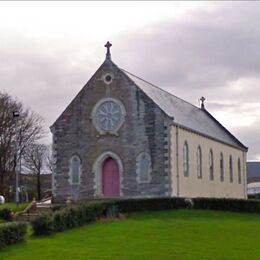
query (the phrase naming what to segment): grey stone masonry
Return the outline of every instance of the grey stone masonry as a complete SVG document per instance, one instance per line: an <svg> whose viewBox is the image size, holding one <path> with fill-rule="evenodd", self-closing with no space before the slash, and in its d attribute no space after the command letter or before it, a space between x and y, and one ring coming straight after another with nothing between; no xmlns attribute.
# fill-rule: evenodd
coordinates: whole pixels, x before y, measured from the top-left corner
<svg viewBox="0 0 260 260"><path fill-rule="evenodd" d="M69 195L73 200L82 200L100 196L96 193L98 184L96 179L94 166L96 161L99 156L106 152L110 152L116 154L120 159L122 163L122 174L120 184L120 194L125 197L140 196L164 196L170 194L169 160L169 132L168 127L170 119L149 97L128 78L126 74L122 71L111 61L107 59L101 66L51 127L54 143L53 147L55 158L55 172L53 178L53 191L54 201L65 201ZM111 134L100 134L93 123L92 111L96 104L103 98L112 98L120 101L123 105L125 109L125 117L123 123L116 133ZM136 164L136 157L142 152L147 152L151 158L151 178L149 183L138 183L137 179ZM79 185L71 185L69 182L69 160L73 155L77 155L81 158L82 168L81 180ZM105 83L103 77L109 73L112 77L112 81L109 85Z"/></svg>

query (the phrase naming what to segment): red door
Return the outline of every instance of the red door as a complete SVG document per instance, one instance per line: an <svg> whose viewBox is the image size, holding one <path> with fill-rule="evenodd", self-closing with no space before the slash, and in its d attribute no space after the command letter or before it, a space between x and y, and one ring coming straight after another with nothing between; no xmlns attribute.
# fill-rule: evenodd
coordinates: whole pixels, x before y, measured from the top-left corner
<svg viewBox="0 0 260 260"><path fill-rule="evenodd" d="M119 196L119 169L117 163L113 158L110 157L104 161L102 169L102 187L103 195L106 196L111 196L111 197L115 196Z"/></svg>

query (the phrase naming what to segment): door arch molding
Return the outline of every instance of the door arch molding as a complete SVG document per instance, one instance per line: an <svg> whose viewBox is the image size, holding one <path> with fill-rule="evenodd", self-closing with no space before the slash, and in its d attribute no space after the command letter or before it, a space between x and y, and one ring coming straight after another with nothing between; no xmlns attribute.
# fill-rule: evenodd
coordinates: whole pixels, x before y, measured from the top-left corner
<svg viewBox="0 0 260 260"><path fill-rule="evenodd" d="M94 180L94 184L95 196L100 197L104 196L102 190L102 168L104 161L110 157L116 161L119 169L119 195L121 196L124 194L122 193L123 187L123 166L121 158L118 155L111 151L105 151L100 155L98 156L93 165Z"/></svg>

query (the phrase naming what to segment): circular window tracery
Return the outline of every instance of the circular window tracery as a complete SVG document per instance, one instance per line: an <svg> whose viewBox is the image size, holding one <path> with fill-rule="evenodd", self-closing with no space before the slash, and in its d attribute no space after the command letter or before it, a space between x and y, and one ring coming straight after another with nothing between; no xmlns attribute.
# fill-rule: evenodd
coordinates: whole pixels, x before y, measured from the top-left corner
<svg viewBox="0 0 260 260"><path fill-rule="evenodd" d="M123 105L120 101L110 98L105 98L107 99L100 100L96 105L93 110L92 115L94 121L93 121L96 128L100 133L105 133L109 132L112 133L116 133L123 123L125 114L125 110Z"/></svg>
<svg viewBox="0 0 260 260"><path fill-rule="evenodd" d="M118 104L112 101L105 101L104 103L100 105L100 106L97 110L97 117L98 123L100 126L102 130L109 131L113 130L119 125L121 120L122 114L120 107Z"/></svg>
<svg viewBox="0 0 260 260"><path fill-rule="evenodd" d="M113 79L113 75L110 73L108 73L104 75L103 78L104 83L109 84L111 83Z"/></svg>
<svg viewBox="0 0 260 260"><path fill-rule="evenodd" d="M110 82L112 79L111 75L106 75L105 80L107 81L105 82Z"/></svg>

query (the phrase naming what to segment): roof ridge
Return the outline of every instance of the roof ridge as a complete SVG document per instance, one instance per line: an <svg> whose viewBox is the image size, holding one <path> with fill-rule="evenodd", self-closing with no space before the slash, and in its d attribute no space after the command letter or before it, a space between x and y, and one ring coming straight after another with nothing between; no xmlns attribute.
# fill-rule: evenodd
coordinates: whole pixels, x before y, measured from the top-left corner
<svg viewBox="0 0 260 260"><path fill-rule="evenodd" d="M137 76L134 74L124 69L118 67L119 69L124 71L124 72L128 73L137 78L147 83L153 87L154 87L174 97L175 98L179 99L188 104L196 108L197 109L201 110L202 109L185 100L167 91L162 88L158 87L160 86L155 85L152 83L139 77L140 76Z"/></svg>

